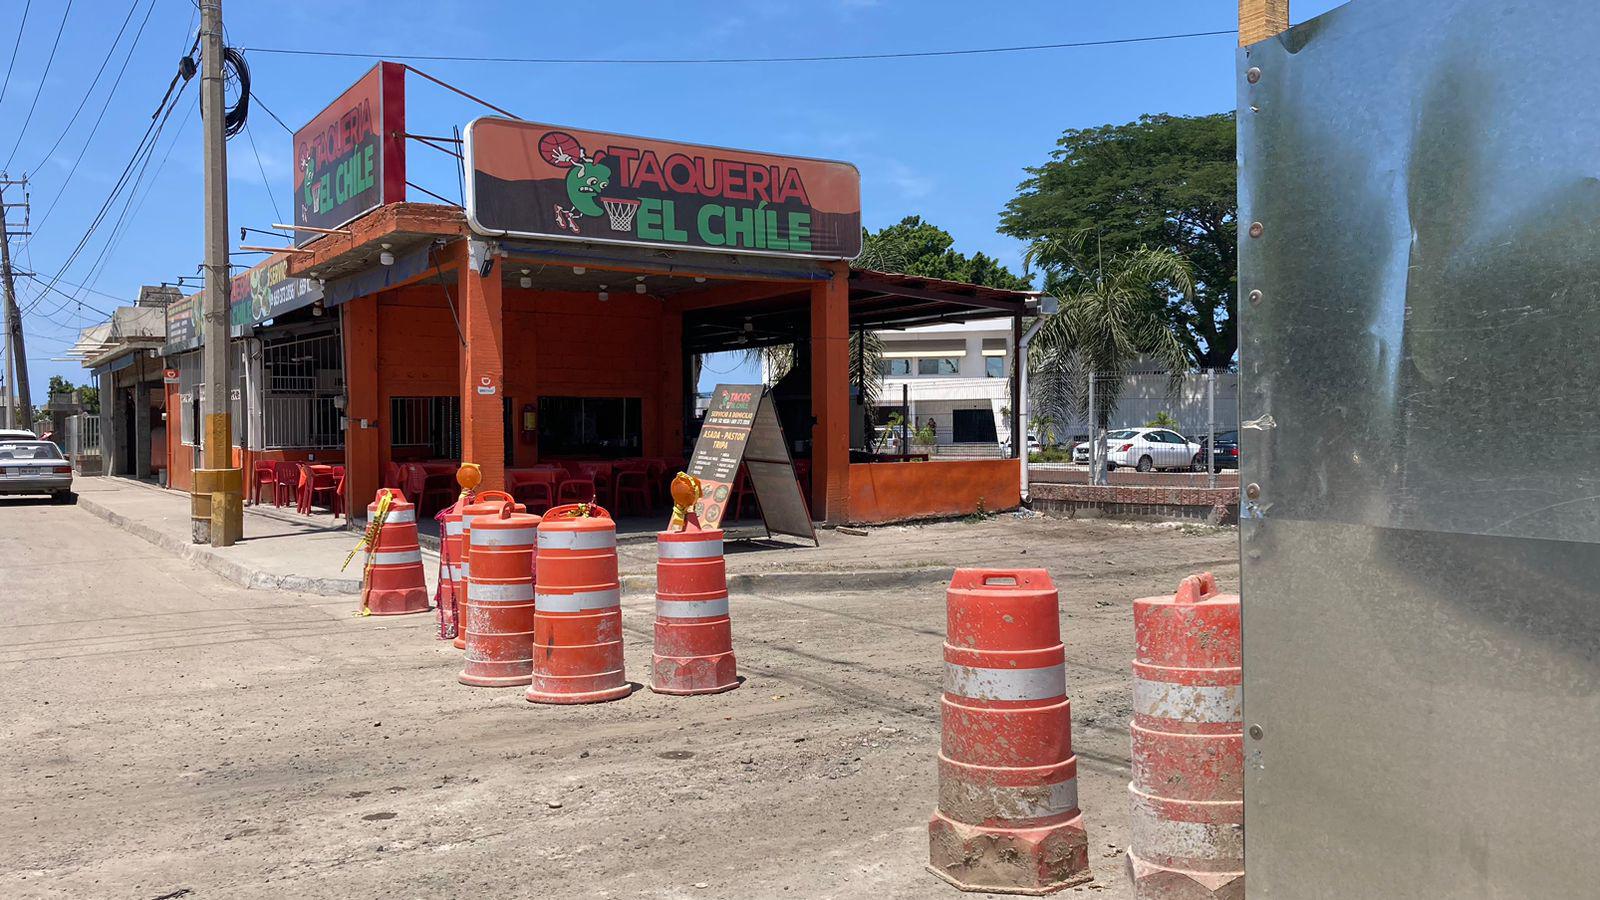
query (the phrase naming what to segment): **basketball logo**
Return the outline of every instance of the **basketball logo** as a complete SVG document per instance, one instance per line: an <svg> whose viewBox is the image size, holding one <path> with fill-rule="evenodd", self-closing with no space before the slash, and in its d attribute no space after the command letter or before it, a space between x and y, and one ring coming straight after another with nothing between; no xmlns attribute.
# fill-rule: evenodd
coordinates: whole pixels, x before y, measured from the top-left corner
<svg viewBox="0 0 1600 900"><path fill-rule="evenodd" d="M584 155L583 148L576 138L566 132L554 131L545 134L539 141L539 152L544 159L552 164L561 168L569 168L576 164Z"/></svg>

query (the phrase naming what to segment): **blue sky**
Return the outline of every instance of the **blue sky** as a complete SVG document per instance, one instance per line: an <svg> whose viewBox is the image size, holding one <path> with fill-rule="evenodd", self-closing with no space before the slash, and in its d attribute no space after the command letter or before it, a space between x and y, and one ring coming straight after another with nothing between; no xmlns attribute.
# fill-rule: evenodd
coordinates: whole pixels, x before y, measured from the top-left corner
<svg viewBox="0 0 1600 900"><path fill-rule="evenodd" d="M1063 129L1131 120L1144 113L1202 114L1233 107L1233 37L1217 36L1160 43L922 59L750 65L650 66L513 64L415 60L415 66L530 120L850 161L862 171L865 225L875 229L915 213L951 231L963 252L984 251L1020 270L1021 244L996 232L997 215L1029 167L1044 160ZM945 0L751 0L747 2L614 2L606 5L390 0L227 2L224 6L229 44L247 48L255 95L291 127L298 127L373 64L370 60L273 54L267 48L440 55L638 58L850 54L1100 40L1234 28L1235 0L1119 0L1113 4L1038 0L983 4ZM0 62L9 63L25 4L30 10L0 111L0 163L30 175L35 237L13 243L17 264L50 279L65 264L133 153L195 28L192 0L139 0L120 43L112 45L132 0L73 0L48 75L44 70L68 0L8 0L0 5ZM86 380L76 363L55 362L80 328L135 297L139 286L194 274L203 253L198 78L169 119L117 233L118 203L56 286L76 299L48 293L27 278L19 281L36 403L50 374ZM264 227L290 214L289 133L257 108L247 131L229 143L230 227ZM486 111L412 75L407 82L408 124L412 132L444 134ZM454 160L412 143L410 179L451 199L458 197ZM749 374L727 360L713 362L704 380L738 381ZM1338 0L1295 0L1296 23L1340 4ZM130 45L133 53L102 120L98 115ZM110 55L104 74L91 92L96 70Z"/></svg>

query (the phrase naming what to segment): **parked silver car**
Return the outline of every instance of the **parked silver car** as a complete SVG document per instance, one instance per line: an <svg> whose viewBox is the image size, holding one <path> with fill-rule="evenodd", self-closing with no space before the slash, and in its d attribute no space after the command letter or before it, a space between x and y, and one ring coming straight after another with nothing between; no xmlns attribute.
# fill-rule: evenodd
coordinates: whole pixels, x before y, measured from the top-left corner
<svg viewBox="0 0 1600 900"><path fill-rule="evenodd" d="M70 503L75 499L71 489L73 476L71 466L54 443L35 439L0 438L0 495L33 494L47 494L57 503Z"/></svg>

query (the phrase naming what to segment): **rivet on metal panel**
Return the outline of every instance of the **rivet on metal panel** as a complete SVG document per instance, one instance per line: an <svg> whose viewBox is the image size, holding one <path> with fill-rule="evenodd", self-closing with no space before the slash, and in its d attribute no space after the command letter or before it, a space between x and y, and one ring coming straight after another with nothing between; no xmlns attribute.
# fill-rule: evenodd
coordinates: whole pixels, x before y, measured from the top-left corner
<svg viewBox="0 0 1600 900"><path fill-rule="evenodd" d="M1263 293L1259 290L1253 290L1249 292L1248 297L1251 304L1259 304L1263 298Z"/></svg>
<svg viewBox="0 0 1600 900"><path fill-rule="evenodd" d="M1261 76L1261 69L1258 67L1251 67L1247 72L1247 79L1249 83L1254 84L1259 83Z"/></svg>
<svg viewBox="0 0 1600 900"><path fill-rule="evenodd" d="M1249 236L1253 238L1260 238L1264 232L1264 227L1262 223L1258 222L1252 222L1248 230Z"/></svg>
<svg viewBox="0 0 1600 900"><path fill-rule="evenodd" d="M1255 740L1259 740L1263 738L1264 734L1262 727L1258 724L1253 724L1248 727L1248 732L1251 738Z"/></svg>
<svg viewBox="0 0 1600 900"><path fill-rule="evenodd" d="M1245 492L1247 497L1252 500L1259 499L1261 491L1259 485L1255 483L1251 483L1247 485Z"/></svg>

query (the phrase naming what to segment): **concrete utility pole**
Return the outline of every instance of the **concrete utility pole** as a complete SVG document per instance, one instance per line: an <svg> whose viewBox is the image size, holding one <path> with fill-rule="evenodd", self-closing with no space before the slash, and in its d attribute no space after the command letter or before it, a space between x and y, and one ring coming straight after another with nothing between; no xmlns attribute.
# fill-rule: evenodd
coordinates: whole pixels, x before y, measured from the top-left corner
<svg viewBox="0 0 1600 900"><path fill-rule="evenodd" d="M204 467L194 471L192 502L192 538L194 542L230 547L242 533L242 472L233 468L232 445L229 310L229 271L223 58L222 0L201 0L201 98L205 208L204 244L203 377Z"/></svg>
<svg viewBox="0 0 1600 900"><path fill-rule="evenodd" d="M7 394L7 408L11 427L32 428L32 410L25 343L20 314L16 303L14 280L9 248L10 228L5 218L7 210L26 203L7 203L4 198L5 188L13 186L26 186L27 178L12 180L0 173L0 283L4 296L6 346L10 369L6 380Z"/></svg>

